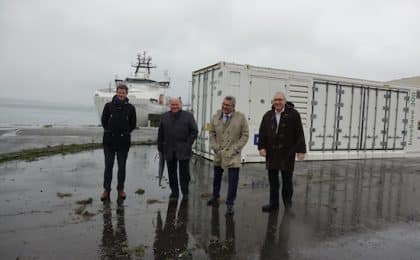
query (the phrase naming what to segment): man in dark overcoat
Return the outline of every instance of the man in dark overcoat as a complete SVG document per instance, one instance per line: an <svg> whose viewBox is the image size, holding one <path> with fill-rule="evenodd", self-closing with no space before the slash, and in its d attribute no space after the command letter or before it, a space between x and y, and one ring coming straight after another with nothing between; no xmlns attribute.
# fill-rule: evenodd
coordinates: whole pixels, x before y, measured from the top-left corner
<svg viewBox="0 0 420 260"><path fill-rule="evenodd" d="M177 98L171 98L170 103L170 110L162 115L158 131L158 151L162 152L167 163L169 182L171 190L170 199L178 199L179 195L178 178L177 168L179 163L179 179L182 195L183 193L183 200L188 198L189 189L188 187L190 179L189 161L192 155L192 146L197 136L198 131L196 122L192 114L189 112L182 110L181 101Z"/></svg>
<svg viewBox="0 0 420 260"><path fill-rule="evenodd" d="M266 158L266 168L268 171L268 175L270 187L270 203L262 207L263 212L268 212L278 210L279 206L279 172L281 172L282 182L282 199L286 210L290 209L292 205L293 185L292 180L296 154L299 160L303 160L305 156L306 150L305 139L300 114L294 109L294 105L286 100L284 93L278 91L274 96L272 109L264 114L259 130L258 148L260 155Z"/></svg>

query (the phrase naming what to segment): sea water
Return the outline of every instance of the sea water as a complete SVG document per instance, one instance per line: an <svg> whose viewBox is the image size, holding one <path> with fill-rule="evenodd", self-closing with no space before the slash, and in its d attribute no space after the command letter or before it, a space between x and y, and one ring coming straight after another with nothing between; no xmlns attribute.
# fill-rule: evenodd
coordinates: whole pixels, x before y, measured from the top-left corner
<svg viewBox="0 0 420 260"><path fill-rule="evenodd" d="M38 103L36 104L26 104L22 103L18 104L8 104L0 103L0 127L21 127L42 126L46 126L50 125L55 126L96 126L100 124L99 117L93 105L91 107L87 106L67 105L54 105Z"/></svg>

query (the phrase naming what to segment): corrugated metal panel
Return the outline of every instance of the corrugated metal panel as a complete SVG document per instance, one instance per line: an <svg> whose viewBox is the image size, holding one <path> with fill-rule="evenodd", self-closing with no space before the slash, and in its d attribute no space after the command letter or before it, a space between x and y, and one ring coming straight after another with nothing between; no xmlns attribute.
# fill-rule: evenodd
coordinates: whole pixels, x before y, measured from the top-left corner
<svg viewBox="0 0 420 260"><path fill-rule="evenodd" d="M408 92L400 90L387 90L363 85L353 86L336 83L331 83L315 82L313 88L312 117L311 124L310 149L314 151L357 150L398 150L404 149L405 145L402 141L406 133L404 132L408 108L402 101L408 97Z"/></svg>
<svg viewBox="0 0 420 260"><path fill-rule="evenodd" d="M316 160L333 159L385 158L415 156L420 150L420 131L416 128L420 123L420 104L416 103L416 97L420 96L414 89L407 87L386 85L382 82L275 69L221 62L193 72L192 108L201 132L194 148L195 152L207 158L212 160L212 152L209 147L208 132L208 123L212 114L219 108L224 96L229 94L237 97L237 109L246 115L250 126L250 138L242 153L242 160L248 162L265 161L258 154L256 143L258 139L258 131L262 116L271 106L271 100L274 93L278 91L285 91L288 101L292 101L301 115L308 148L308 158Z"/></svg>
<svg viewBox="0 0 420 260"><path fill-rule="evenodd" d="M287 87L288 93L288 101L294 103L295 107L296 110L300 113L303 126L306 127L308 118L307 118L308 96L309 94L308 85L303 83L289 83Z"/></svg>

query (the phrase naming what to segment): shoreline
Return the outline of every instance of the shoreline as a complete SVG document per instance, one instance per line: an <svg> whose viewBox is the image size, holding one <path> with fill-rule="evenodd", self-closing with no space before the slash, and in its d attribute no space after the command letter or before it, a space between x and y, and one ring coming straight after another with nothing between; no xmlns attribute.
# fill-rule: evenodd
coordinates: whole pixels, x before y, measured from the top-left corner
<svg viewBox="0 0 420 260"><path fill-rule="evenodd" d="M81 127L77 126L61 127L51 126L53 127L10 128L0 128L0 156L10 155L14 153L18 153L27 150L38 153L40 149L48 149L52 147L75 145L83 147L85 146L90 149L89 145L96 144L96 147L100 147L102 143L103 131L102 127ZM132 144L152 143L157 141L157 128L147 127L143 127L134 130L131 135Z"/></svg>
<svg viewBox="0 0 420 260"><path fill-rule="evenodd" d="M11 161L33 161L41 158L59 154L64 155L77 153L90 150L102 149L102 143L85 143L83 144L70 144L64 145L64 144L53 146L48 146L43 148L39 148L25 149L20 151L0 154L0 164ZM147 140L145 141L138 141L132 142L131 146L144 145L156 145L156 141Z"/></svg>

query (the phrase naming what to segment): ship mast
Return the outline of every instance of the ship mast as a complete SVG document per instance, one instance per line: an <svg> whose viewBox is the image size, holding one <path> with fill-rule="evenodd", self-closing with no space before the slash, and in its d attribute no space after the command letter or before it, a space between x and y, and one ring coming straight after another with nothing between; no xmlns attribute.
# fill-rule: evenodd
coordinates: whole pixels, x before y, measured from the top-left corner
<svg viewBox="0 0 420 260"><path fill-rule="evenodd" d="M138 55L137 53L137 63L131 66L135 68L135 75L139 72L141 68L147 70L147 74L151 75L150 74L150 69L152 68L156 68L156 66L152 65L151 62L152 58L150 56L146 57L146 53L144 50L143 54L139 53Z"/></svg>

